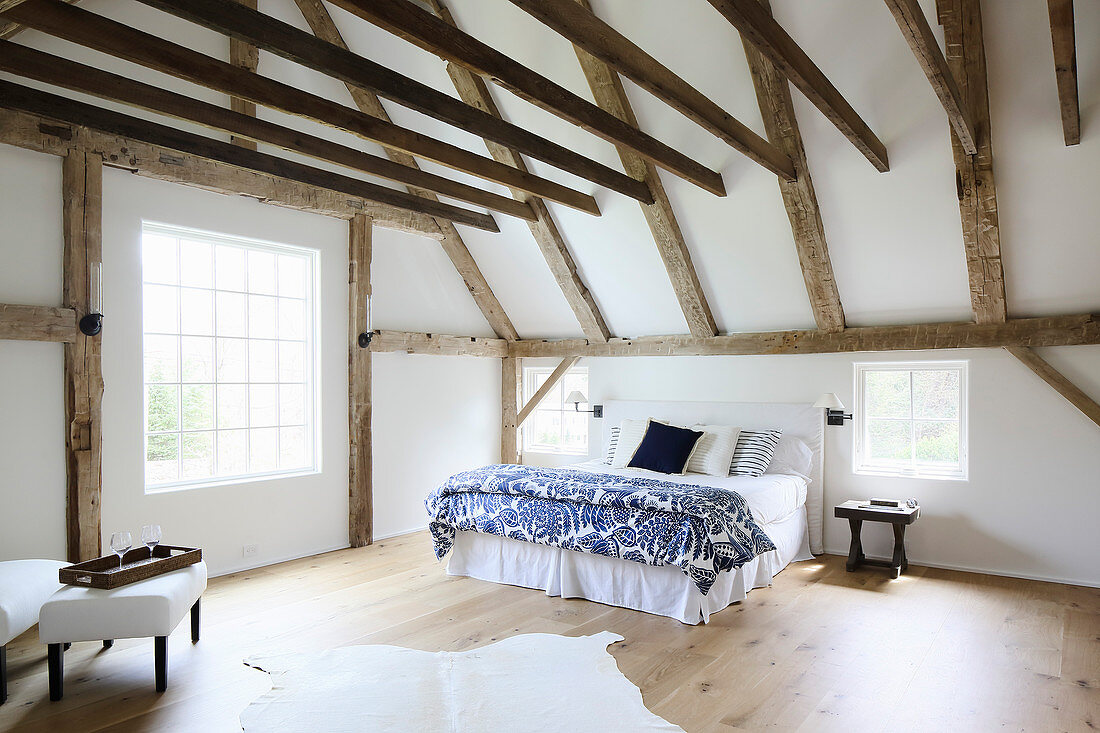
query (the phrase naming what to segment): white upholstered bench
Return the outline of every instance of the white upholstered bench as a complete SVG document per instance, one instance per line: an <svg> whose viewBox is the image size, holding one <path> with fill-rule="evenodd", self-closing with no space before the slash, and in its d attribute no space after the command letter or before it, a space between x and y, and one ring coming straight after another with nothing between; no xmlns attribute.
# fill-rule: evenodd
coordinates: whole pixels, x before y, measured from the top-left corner
<svg viewBox="0 0 1100 733"><path fill-rule="evenodd" d="M63 586L58 579L58 571L69 563L54 560L31 559L0 562L0 705L7 699L6 645L38 622L40 609L45 601Z"/></svg>
<svg viewBox="0 0 1100 733"><path fill-rule="evenodd" d="M48 646L50 700L59 700L63 694L63 652L70 642L102 640L104 647L110 647L117 638L155 638L155 679L157 692L165 691L167 684L167 638L190 610L192 643L199 641L200 598L207 585L207 568L203 561L185 568L110 590L105 590L67 586L53 595L42 607L39 620L39 639Z"/></svg>

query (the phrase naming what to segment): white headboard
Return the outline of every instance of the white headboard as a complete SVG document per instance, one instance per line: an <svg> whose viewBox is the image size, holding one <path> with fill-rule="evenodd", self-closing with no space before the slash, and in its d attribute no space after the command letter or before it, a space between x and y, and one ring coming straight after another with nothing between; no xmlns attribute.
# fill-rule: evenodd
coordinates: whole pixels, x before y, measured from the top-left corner
<svg viewBox="0 0 1100 733"><path fill-rule="evenodd" d="M807 403L675 402L653 401L626 401L612 400L604 403L603 431L600 450L608 443L611 427L617 426L624 419L657 418L688 427L695 423L731 425L750 430L769 429L782 429L783 433L803 440L814 453L806 502L811 552L822 553L824 429L824 411Z"/></svg>

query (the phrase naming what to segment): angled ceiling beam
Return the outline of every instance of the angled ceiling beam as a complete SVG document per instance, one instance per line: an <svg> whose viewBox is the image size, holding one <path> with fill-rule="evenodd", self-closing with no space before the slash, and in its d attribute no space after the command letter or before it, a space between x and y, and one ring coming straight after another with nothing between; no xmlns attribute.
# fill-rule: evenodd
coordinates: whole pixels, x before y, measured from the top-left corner
<svg viewBox="0 0 1100 733"><path fill-rule="evenodd" d="M0 41L0 70L185 120L232 134L234 143L260 141L291 151L399 182L417 185L466 202L525 219L536 218L530 207L509 197L489 192L440 176L405 167L392 161L320 138L147 84L71 61L7 41Z"/></svg>
<svg viewBox="0 0 1100 733"><path fill-rule="evenodd" d="M334 4L397 35L443 58L489 78L530 102L615 144L628 147L657 165L719 196L726 195L721 175L602 110L598 107L453 26L408 0L333 0Z"/></svg>
<svg viewBox="0 0 1100 733"><path fill-rule="evenodd" d="M690 252L670 201L654 165L628 148L619 145L617 149L625 170L634 177L646 182L653 193L655 202L649 205L642 204L642 210L691 334L697 336L715 336L718 331L712 312L692 261ZM634 127L639 125L617 71L579 46L574 46L576 54L597 105ZM587 0L566 0L571 4L578 1L587 5Z"/></svg>
<svg viewBox="0 0 1100 733"><path fill-rule="evenodd" d="M824 227L796 117L788 79L750 43L743 39L743 44L765 128L768 138L793 161L797 172L797 180L790 182L780 179L778 183L789 220L810 304L818 328L830 332L842 331L845 326L845 318L829 255ZM766 0L761 0L762 8L771 12Z"/></svg>
<svg viewBox="0 0 1100 733"><path fill-rule="evenodd" d="M586 1L579 3L574 0L510 0L516 5L572 42L574 46L625 76L754 161L787 180L795 179L794 165L782 151L757 134L597 16ZM606 110L606 106L597 100L597 104ZM629 124L638 126L619 116Z"/></svg>
<svg viewBox="0 0 1100 733"><path fill-rule="evenodd" d="M253 73L257 71L259 58L259 49L253 45L235 38L229 38L230 63L238 67ZM252 117L256 117L256 103L235 97L230 98L230 107L232 111ZM257 150L256 141L248 138L239 138L235 135L230 138L233 143L252 150ZM254 10L257 8L257 0L234 0Z"/></svg>
<svg viewBox="0 0 1100 733"><path fill-rule="evenodd" d="M708 0L718 11L783 74L854 144L880 172L889 171L889 164L886 148L853 108L808 56L773 18L770 12L763 9L758 0Z"/></svg>
<svg viewBox="0 0 1100 733"><path fill-rule="evenodd" d="M1100 426L1100 405L1047 362L1032 349L1024 346L1005 346L1006 350L1026 366L1098 426Z"/></svg>
<svg viewBox="0 0 1100 733"><path fill-rule="evenodd" d="M926 17L917 0L885 0L903 35L925 73L948 116L949 121L964 150L970 155L977 154L977 146L969 111L963 101L962 94Z"/></svg>
<svg viewBox="0 0 1100 733"><path fill-rule="evenodd" d="M250 170L268 174L394 206L447 219L489 231L500 231L495 222L489 215L419 198L403 192L247 149L75 101L70 99L0 80L0 107L27 112L74 125L79 125Z"/></svg>
<svg viewBox="0 0 1100 733"><path fill-rule="evenodd" d="M526 199L538 215L537 221L528 223L531 232L565 298L587 339L593 341L606 341L610 336L610 331L591 293L580 278L575 261L547 206L543 201L514 192L518 199ZM463 67L448 63L447 70L457 92L463 101L497 117L502 116L484 80ZM526 163L518 152L493 142L485 140L486 147L495 160L522 170L527 170ZM456 27L456 22L443 0L427 0L428 5L436 15L450 26Z"/></svg>
<svg viewBox="0 0 1100 733"><path fill-rule="evenodd" d="M0 20L0 39L9 39L20 33L26 29L25 27L17 23L1 19ZM62 0L67 3L73 3L78 0Z"/></svg>
<svg viewBox="0 0 1100 733"><path fill-rule="evenodd" d="M563 359L548 377L531 398L519 411L517 417L517 427L520 427L541 402L580 358L579 356L571 356Z"/></svg>
<svg viewBox="0 0 1100 733"><path fill-rule="evenodd" d="M347 83L373 90L383 97L474 134L500 142L573 174L629 196L647 196L648 192L627 176L524 129L498 119L494 119L448 95L274 18L234 3L221 0L140 0L147 4L225 34L251 42L263 49ZM588 201L587 213L597 213Z"/></svg>
<svg viewBox="0 0 1100 733"><path fill-rule="evenodd" d="M1001 254L996 188L994 180L990 120L980 0L937 0L939 21L944 28L947 61L962 93L965 107L971 111L978 152L972 156L967 154L956 134L952 131L952 147L957 170L957 185L965 253L973 312L977 323L994 323L1006 321L1007 315L1004 275Z"/></svg>
<svg viewBox="0 0 1100 733"><path fill-rule="evenodd" d="M318 96L252 73L95 14L52 0L29 0L3 16L54 36L235 96L293 115L309 118L373 141L512 188L517 188L590 213L599 212L595 200L588 195L410 130L386 122Z"/></svg>
<svg viewBox="0 0 1100 733"><path fill-rule="evenodd" d="M518 339L518 333L473 258L456 227L447 220L441 219L436 221L442 234L441 245L459 273L472 297L497 337L512 340ZM296 0L297 5L316 36L332 44L346 48L346 43L321 0ZM387 121L389 117L380 100L373 92L348 84L347 88L358 108L363 112ZM395 163L416 170L420 169L414 157L398 150L385 148L386 155ZM431 199L435 195L427 190L409 187L409 193Z"/></svg>
<svg viewBox="0 0 1100 733"><path fill-rule="evenodd" d="M1065 146L1080 144L1080 110L1079 106L1073 0L1048 0L1048 9L1052 40L1057 84Z"/></svg>

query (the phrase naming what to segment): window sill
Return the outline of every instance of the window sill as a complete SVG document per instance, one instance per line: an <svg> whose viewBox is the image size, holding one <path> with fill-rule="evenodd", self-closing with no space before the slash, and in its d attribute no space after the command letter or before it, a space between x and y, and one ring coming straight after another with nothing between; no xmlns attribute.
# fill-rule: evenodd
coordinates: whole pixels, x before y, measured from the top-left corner
<svg viewBox="0 0 1100 733"><path fill-rule="evenodd" d="M299 478L321 474L320 469L305 469L300 471L274 473L189 482L178 482L145 487L143 492L147 495L172 493L197 489L216 488L245 484L277 480Z"/></svg>
<svg viewBox="0 0 1100 733"><path fill-rule="evenodd" d="M539 449L525 449L521 452L526 455L536 455L587 458L589 454L587 450L582 452L564 451L558 451Z"/></svg>
<svg viewBox="0 0 1100 733"><path fill-rule="evenodd" d="M853 469L853 474L890 478L954 481L965 482L969 480L968 473L934 473L898 471L882 468L864 468Z"/></svg>

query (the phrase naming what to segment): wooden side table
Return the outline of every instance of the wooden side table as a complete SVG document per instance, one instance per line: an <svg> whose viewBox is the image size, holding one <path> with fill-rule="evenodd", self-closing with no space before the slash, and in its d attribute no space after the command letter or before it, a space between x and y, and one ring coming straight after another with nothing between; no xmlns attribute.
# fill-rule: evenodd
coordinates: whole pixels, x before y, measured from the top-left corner
<svg viewBox="0 0 1100 733"><path fill-rule="evenodd" d="M904 543L905 528L916 521L920 515L920 506L911 508L904 506L899 509L866 507L867 501L850 500L834 507L834 517L848 519L851 531L851 545L846 567L847 571L851 572L863 565L868 565L891 568L893 572L892 577L896 579L908 566ZM895 539L892 559L888 561L868 559L863 554L861 535L862 524L865 520L892 524Z"/></svg>

